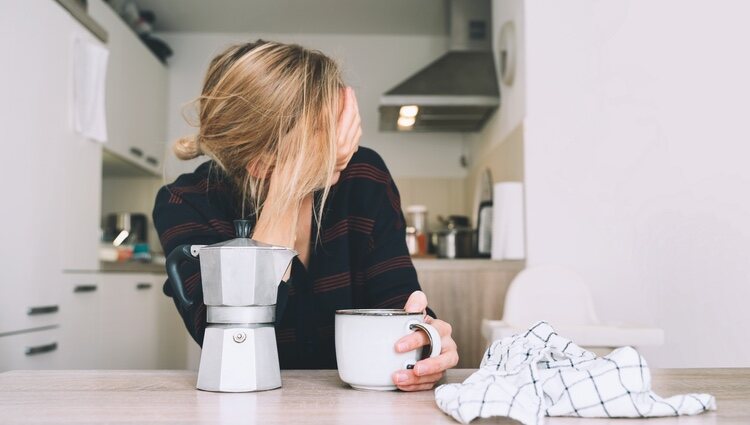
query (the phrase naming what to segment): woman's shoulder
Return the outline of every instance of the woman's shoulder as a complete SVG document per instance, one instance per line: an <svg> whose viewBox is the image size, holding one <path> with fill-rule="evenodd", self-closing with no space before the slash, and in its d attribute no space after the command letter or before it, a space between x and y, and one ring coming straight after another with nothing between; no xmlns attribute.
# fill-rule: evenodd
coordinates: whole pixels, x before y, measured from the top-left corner
<svg viewBox="0 0 750 425"><path fill-rule="evenodd" d="M192 221L210 222L214 220L224 218L234 208L230 183L224 175L212 161L208 161L199 165L193 172L181 174L172 182L161 187L157 193L152 216L158 231L183 222Z"/></svg>
<svg viewBox="0 0 750 425"><path fill-rule="evenodd" d="M392 184L392 178L390 172L381 156L373 149L365 147L359 147L359 149L355 152L346 168L341 172L340 182L350 181L355 184L369 181L375 183L382 185L388 185Z"/></svg>

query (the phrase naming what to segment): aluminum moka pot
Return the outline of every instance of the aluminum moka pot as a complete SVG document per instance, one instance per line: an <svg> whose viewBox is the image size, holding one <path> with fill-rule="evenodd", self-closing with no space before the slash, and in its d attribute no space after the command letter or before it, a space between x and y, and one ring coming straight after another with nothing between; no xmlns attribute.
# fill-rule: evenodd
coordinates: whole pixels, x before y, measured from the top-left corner
<svg viewBox="0 0 750 425"><path fill-rule="evenodd" d="M182 278L179 273L179 266L186 261L199 261L201 274L204 303L207 307L207 325L204 336L198 376L197 388L210 391L239 392L273 389L281 386L280 372L274 327L278 287L292 260L298 254L293 250L256 241L249 238L250 223L246 220L235 220L235 229L237 238L212 245L181 245L174 249L167 258L166 266L170 285L181 309L193 308L193 303L186 295Z"/></svg>

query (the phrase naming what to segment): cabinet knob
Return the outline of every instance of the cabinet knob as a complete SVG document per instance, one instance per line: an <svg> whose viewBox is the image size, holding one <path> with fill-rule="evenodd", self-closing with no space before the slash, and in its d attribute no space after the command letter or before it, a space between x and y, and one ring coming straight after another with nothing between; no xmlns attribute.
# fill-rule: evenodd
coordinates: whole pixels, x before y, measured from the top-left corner
<svg viewBox="0 0 750 425"><path fill-rule="evenodd" d="M26 347L25 351L25 355L29 356L41 354L51 352L57 350L58 346L57 342L53 342L53 343L41 345L36 346Z"/></svg>
<svg viewBox="0 0 750 425"><path fill-rule="evenodd" d="M139 148L135 147L131 147L129 151L130 151L130 153L139 158L143 156L143 151Z"/></svg>
<svg viewBox="0 0 750 425"><path fill-rule="evenodd" d="M151 165L156 166L160 163L159 162L155 157L149 156L146 158L146 162L150 164Z"/></svg>
<svg viewBox="0 0 750 425"><path fill-rule="evenodd" d="M97 285L89 284L86 284L82 285L77 285L75 286L73 291L74 293L78 293L95 292L97 289Z"/></svg>
<svg viewBox="0 0 750 425"><path fill-rule="evenodd" d="M47 306L38 306L30 307L27 311L27 315L32 316L37 315L50 314L55 313L59 311L59 305L49 305Z"/></svg>
<svg viewBox="0 0 750 425"><path fill-rule="evenodd" d="M148 283L139 283L136 285L136 289L139 290L147 290L151 288L152 286L152 284Z"/></svg>

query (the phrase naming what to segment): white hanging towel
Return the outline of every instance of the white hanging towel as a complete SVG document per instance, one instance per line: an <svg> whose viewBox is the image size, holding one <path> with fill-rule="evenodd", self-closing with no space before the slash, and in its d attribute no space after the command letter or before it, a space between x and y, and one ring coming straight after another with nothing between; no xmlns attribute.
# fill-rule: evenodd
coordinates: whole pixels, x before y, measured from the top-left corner
<svg viewBox="0 0 750 425"><path fill-rule="evenodd" d="M75 131L86 137L102 143L107 141L107 134L105 102L106 72L109 52L104 46L77 37L74 41L73 68L73 119Z"/></svg>
<svg viewBox="0 0 750 425"><path fill-rule="evenodd" d="M662 398L651 391L651 374L643 357L632 347L618 348L605 357L599 357L557 334L547 322L538 322L527 331L494 342L484 355L479 370L460 384L449 384L438 387L435 392L437 404L443 411L462 423L468 423L476 418L486 418L495 416L510 417L526 425L543 423L545 416L601 417L618 418L639 418L698 414L716 408L715 398L708 394L688 394Z"/></svg>
<svg viewBox="0 0 750 425"><path fill-rule="evenodd" d="M519 260L525 258L524 213L523 185L519 182L503 182L494 184L493 193L493 211L491 257L495 260Z"/></svg>

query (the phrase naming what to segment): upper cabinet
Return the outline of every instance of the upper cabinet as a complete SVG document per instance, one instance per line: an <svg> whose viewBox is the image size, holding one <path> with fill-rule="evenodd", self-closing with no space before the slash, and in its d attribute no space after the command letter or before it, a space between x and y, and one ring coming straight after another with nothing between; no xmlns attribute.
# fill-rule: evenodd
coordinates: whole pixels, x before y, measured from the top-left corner
<svg viewBox="0 0 750 425"><path fill-rule="evenodd" d="M166 149L167 97L167 69L147 48L132 29L120 18L112 8L101 0L89 0L88 11L91 17L107 30L109 38L107 43L110 53L107 74L106 97L106 107L108 134L108 142L103 146L106 150L156 175L161 175L162 165Z"/></svg>

